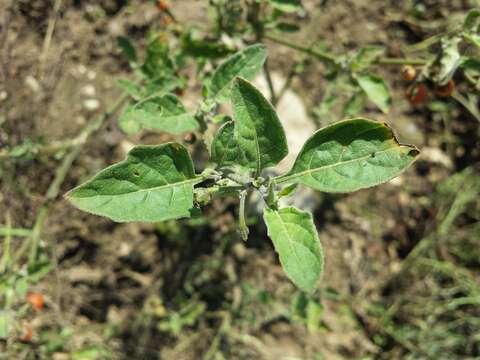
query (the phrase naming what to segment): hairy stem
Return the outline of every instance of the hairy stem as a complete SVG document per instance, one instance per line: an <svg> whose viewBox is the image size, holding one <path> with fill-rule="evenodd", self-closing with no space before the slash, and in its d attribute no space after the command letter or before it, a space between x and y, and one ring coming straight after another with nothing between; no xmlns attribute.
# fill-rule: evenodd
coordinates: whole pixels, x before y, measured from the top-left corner
<svg viewBox="0 0 480 360"><path fill-rule="evenodd" d="M240 193L239 219L239 231L242 238L245 242L248 238L249 231L245 218L245 206L247 195L247 191L245 190Z"/></svg>

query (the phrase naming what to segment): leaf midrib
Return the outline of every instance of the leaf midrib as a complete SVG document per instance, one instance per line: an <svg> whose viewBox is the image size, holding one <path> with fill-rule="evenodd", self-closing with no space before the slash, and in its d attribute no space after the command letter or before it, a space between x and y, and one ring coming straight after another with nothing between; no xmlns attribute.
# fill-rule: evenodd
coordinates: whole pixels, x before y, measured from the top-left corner
<svg viewBox="0 0 480 360"><path fill-rule="evenodd" d="M194 184L199 182L202 181L202 177L198 176L198 177L192 179L188 179L183 181L173 183L169 183L164 185L159 186L146 189L142 189L129 192L127 192L120 194L111 194L107 195L101 194L97 195L80 197L72 195L70 195L70 198L77 198L77 199L97 197L109 197L122 196L131 194L157 190L170 188L174 188L178 186L189 184Z"/></svg>
<svg viewBox="0 0 480 360"><path fill-rule="evenodd" d="M296 173L288 175L284 175L277 177L273 179L277 184L283 183L295 178L304 176L309 174L323 171L327 169L332 168L346 164L364 160L372 157L372 154L376 154L385 153L390 151L400 149L406 146L401 146L399 147L392 147L385 150L377 151L374 153L361 157L345 161L335 163L315 168L310 168L306 170Z"/></svg>

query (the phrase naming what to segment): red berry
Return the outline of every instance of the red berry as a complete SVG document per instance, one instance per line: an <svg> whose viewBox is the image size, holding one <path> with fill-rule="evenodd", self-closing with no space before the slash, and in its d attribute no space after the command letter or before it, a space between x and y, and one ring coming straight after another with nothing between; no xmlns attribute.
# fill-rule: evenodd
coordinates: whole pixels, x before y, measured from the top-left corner
<svg viewBox="0 0 480 360"><path fill-rule="evenodd" d="M410 87L406 90L405 94L411 105L416 106L423 104L425 102L427 93L426 88L424 84L420 83L421 84L417 84Z"/></svg>
<svg viewBox="0 0 480 360"><path fill-rule="evenodd" d="M449 97L455 89L455 83L453 79L450 79L447 83L446 85L438 86L438 84L435 88L435 95L439 97Z"/></svg>
<svg viewBox="0 0 480 360"><path fill-rule="evenodd" d="M416 77L416 69L413 67L409 65L406 65L402 67L402 75L404 80L407 81L413 81Z"/></svg>
<svg viewBox="0 0 480 360"><path fill-rule="evenodd" d="M44 298L42 294L38 293L28 293L26 298L27 302L31 305L33 310L38 311L42 310L44 306Z"/></svg>
<svg viewBox="0 0 480 360"><path fill-rule="evenodd" d="M169 6L167 2L164 0L159 0L157 3L157 8L161 11L163 11L168 10Z"/></svg>

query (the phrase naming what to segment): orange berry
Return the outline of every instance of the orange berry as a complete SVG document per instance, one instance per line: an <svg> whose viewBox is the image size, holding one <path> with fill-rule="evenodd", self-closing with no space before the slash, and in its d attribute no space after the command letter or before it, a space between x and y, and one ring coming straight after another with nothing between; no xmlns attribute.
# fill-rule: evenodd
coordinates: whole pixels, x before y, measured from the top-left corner
<svg viewBox="0 0 480 360"><path fill-rule="evenodd" d="M453 79L450 79L447 83L447 84L440 86L435 86L435 95L439 97L448 97L451 95L455 88L455 83Z"/></svg>
<svg viewBox="0 0 480 360"><path fill-rule="evenodd" d="M411 105L416 106L423 104L425 102L427 93L426 88L424 84L420 83L410 87L406 90L405 94Z"/></svg>
<svg viewBox="0 0 480 360"><path fill-rule="evenodd" d="M19 338L20 341L24 343L28 343L31 342L33 336L33 332L31 327L32 326L26 325L23 330L23 332L21 336Z"/></svg>
<svg viewBox="0 0 480 360"><path fill-rule="evenodd" d="M157 3L157 8L161 11L163 11L168 10L169 6L167 2L164 0L159 0Z"/></svg>
<svg viewBox="0 0 480 360"><path fill-rule="evenodd" d="M38 311L42 310L44 306L44 298L42 294L38 293L28 293L26 298L27 302L31 305L33 310Z"/></svg>
<svg viewBox="0 0 480 360"><path fill-rule="evenodd" d="M413 66L407 65L406 65L402 67L402 76L405 81L413 81L416 77L416 70Z"/></svg>

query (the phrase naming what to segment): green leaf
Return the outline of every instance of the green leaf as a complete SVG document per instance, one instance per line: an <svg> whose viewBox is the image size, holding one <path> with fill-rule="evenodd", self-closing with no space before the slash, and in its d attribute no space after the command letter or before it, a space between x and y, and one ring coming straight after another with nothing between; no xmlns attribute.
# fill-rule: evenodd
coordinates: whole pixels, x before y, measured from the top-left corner
<svg viewBox="0 0 480 360"><path fill-rule="evenodd" d="M471 33L465 33L464 36L465 40L469 41L470 43L474 45L478 48L480 48L480 36L479 34Z"/></svg>
<svg viewBox="0 0 480 360"><path fill-rule="evenodd" d="M195 58L209 58L213 59L220 58L224 57L230 53L230 49L225 45L221 43L217 42L213 42L209 40L195 38L191 31L182 36L182 48L185 53L186 54Z"/></svg>
<svg viewBox="0 0 480 360"><path fill-rule="evenodd" d="M275 25L275 30L277 30L281 32L296 32L300 30L300 28L298 25L290 23L282 22L280 22Z"/></svg>
<svg viewBox="0 0 480 360"><path fill-rule="evenodd" d="M124 111L119 120L120 127L127 133L134 133L143 128L148 129L155 129L174 134L179 134L196 130L199 126L197 121L185 109L177 97L171 94L167 94L163 96L152 97L139 102L134 105L129 105Z"/></svg>
<svg viewBox="0 0 480 360"><path fill-rule="evenodd" d="M264 219L267 226L268 234L272 241L276 250L279 255L280 262L287 275L297 287L307 292L313 292L316 288L323 272L324 262L323 252L312 217L310 213L301 211L293 207L288 207L278 210L274 210L266 208L264 212Z"/></svg>
<svg viewBox="0 0 480 360"><path fill-rule="evenodd" d="M238 144L234 137L234 125L233 121L230 121L221 126L212 142L211 149L211 160L221 167L226 166L232 166L238 164L239 158L239 151Z"/></svg>
<svg viewBox="0 0 480 360"><path fill-rule="evenodd" d="M214 99L219 102L224 102L230 98L231 85L235 77L239 76L251 80L262 67L266 59L266 47L262 44L255 44L240 51L231 56L217 68L213 75L208 88L208 94L209 98Z"/></svg>
<svg viewBox="0 0 480 360"><path fill-rule="evenodd" d="M133 82L125 79L119 79L117 82L118 86L135 100L140 100L141 96L141 91L139 87Z"/></svg>
<svg viewBox="0 0 480 360"><path fill-rule="evenodd" d="M256 171L258 176L260 171L267 167L276 165L279 162L288 154L288 149L284 130L273 107L258 90L249 82L241 78L236 78L232 88L232 99L235 125L234 128L234 136L240 150L240 154L238 163Z"/></svg>
<svg viewBox="0 0 480 360"><path fill-rule="evenodd" d="M357 72L363 70L367 68L375 61L384 54L385 48L381 46L368 46L362 48L355 54L353 58L350 66L352 71Z"/></svg>
<svg viewBox="0 0 480 360"><path fill-rule="evenodd" d="M369 99L384 113L388 113L391 102L391 98L389 93L389 89L383 79L377 76L369 74L363 74L355 76L359 85L366 94Z"/></svg>
<svg viewBox="0 0 480 360"><path fill-rule="evenodd" d="M192 161L187 151L182 145L175 143L170 143L156 146L138 146L132 149L125 160L109 167L100 172L90 180L67 193L67 197L77 208L90 213L107 217L117 222L136 221L160 221L185 217L189 217L189 212L193 205L193 185L202 181L201 177L195 175Z"/></svg>
<svg viewBox="0 0 480 360"><path fill-rule="evenodd" d="M296 12L302 9L302 5L300 0L269 0L270 3L272 7L280 11L289 13Z"/></svg>
<svg viewBox="0 0 480 360"><path fill-rule="evenodd" d="M479 59L471 58L463 58L462 61L461 66L465 72L467 76L471 77L472 78L479 78L480 76L480 61Z"/></svg>
<svg viewBox="0 0 480 360"><path fill-rule="evenodd" d="M458 45L461 38L455 37L450 39L442 39L442 51L441 56L439 60L439 71L435 78L436 83L440 85L445 85L453 76L459 65L461 61L461 57L458 49Z"/></svg>
<svg viewBox="0 0 480 360"><path fill-rule="evenodd" d="M467 14L464 20L463 25L463 29L466 31L476 31L475 26L476 28L479 24L480 14L480 9L471 9Z"/></svg>
<svg viewBox="0 0 480 360"><path fill-rule="evenodd" d="M145 61L141 68L146 77L150 81L174 74L175 68L173 61L169 56L170 50L167 42L161 35L153 35L148 41L146 51Z"/></svg>
<svg viewBox="0 0 480 360"><path fill-rule="evenodd" d="M344 115L348 116L350 117L359 115L359 113L363 111L365 107L366 103L366 96L364 92L358 92L354 94L353 94L350 98L345 105L344 110Z"/></svg>
<svg viewBox="0 0 480 360"><path fill-rule="evenodd" d="M323 128L319 130L308 139L297 158L290 172L276 179L277 184L282 183L299 183L323 192L339 192L344 193L374 186L388 181L397 176L414 162L419 152L414 146L399 144L391 130L386 123L358 118L357 119L345 120Z"/></svg>
<svg viewBox="0 0 480 360"><path fill-rule="evenodd" d="M117 36L117 45L121 48L122 52L128 61L132 64L137 62L137 57L135 49L133 45L129 39L125 37L121 36Z"/></svg>

